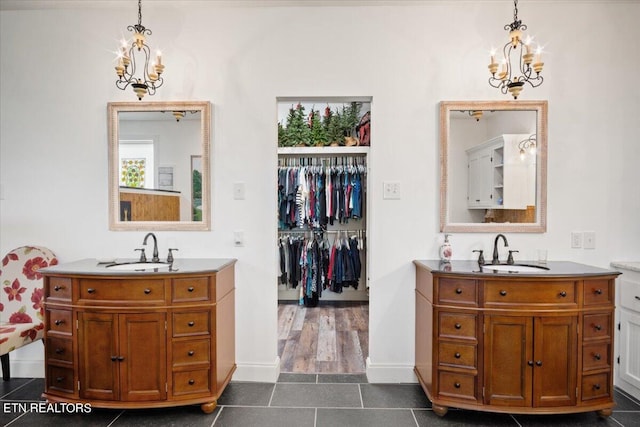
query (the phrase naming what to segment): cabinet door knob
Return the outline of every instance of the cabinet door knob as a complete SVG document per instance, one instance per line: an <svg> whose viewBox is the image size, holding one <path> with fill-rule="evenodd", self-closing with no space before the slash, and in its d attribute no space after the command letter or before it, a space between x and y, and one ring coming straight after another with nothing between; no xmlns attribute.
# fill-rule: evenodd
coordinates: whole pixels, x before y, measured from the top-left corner
<svg viewBox="0 0 640 427"><path fill-rule="evenodd" d="M188 292L192 292L194 291L194 287L192 286L191 286L187 288Z"/></svg>
<svg viewBox="0 0 640 427"><path fill-rule="evenodd" d="M149 294L151 293L151 289L147 288L145 290L144 288L144 292L145 294Z"/></svg>
<svg viewBox="0 0 640 427"><path fill-rule="evenodd" d="M455 294L462 294L462 292L463 292L461 288L457 288L455 292L457 293Z"/></svg>
<svg viewBox="0 0 640 427"><path fill-rule="evenodd" d="M596 289L594 292L595 294L600 295L603 293L602 289Z"/></svg>
<svg viewBox="0 0 640 427"><path fill-rule="evenodd" d="M461 329L461 326L463 326L459 323L457 323L454 325L455 329Z"/></svg>
<svg viewBox="0 0 640 427"><path fill-rule="evenodd" d="M187 352L188 356L192 356L196 353L192 350L191 350Z"/></svg>
<svg viewBox="0 0 640 427"><path fill-rule="evenodd" d="M60 382L64 381L64 378L66 377L58 376L60 377L56 377L56 382L60 383Z"/></svg>
<svg viewBox="0 0 640 427"><path fill-rule="evenodd" d="M192 385L195 384L195 380L191 379L190 378L188 382L190 384L188 385Z"/></svg>
<svg viewBox="0 0 640 427"><path fill-rule="evenodd" d="M55 287L54 285L54 289L55 291L59 291L63 289L64 289L64 287L57 285Z"/></svg>
<svg viewBox="0 0 640 427"><path fill-rule="evenodd" d="M600 331L602 330L602 326L599 324L595 325L594 324L594 328L596 331Z"/></svg>
<svg viewBox="0 0 640 427"><path fill-rule="evenodd" d="M117 359L117 356L112 356L110 357L111 361L117 361L118 357Z"/></svg>
<svg viewBox="0 0 640 427"><path fill-rule="evenodd" d="M124 361L124 357L123 356L119 356L118 355L117 360L120 362Z"/></svg>
<svg viewBox="0 0 640 427"><path fill-rule="evenodd" d="M62 348L56 348L55 351L56 354L60 355L64 353L64 349Z"/></svg>
<svg viewBox="0 0 640 427"><path fill-rule="evenodd" d="M600 390L601 387L600 384L594 384L593 387L594 390Z"/></svg>
<svg viewBox="0 0 640 427"><path fill-rule="evenodd" d="M597 360L601 360L601 355L599 353L595 353L597 354L594 354L594 359Z"/></svg>
<svg viewBox="0 0 640 427"><path fill-rule="evenodd" d="M195 324L195 322L193 321L189 321L188 324L189 327L193 327Z"/></svg>
<svg viewBox="0 0 640 427"><path fill-rule="evenodd" d="M92 294L96 291L95 290L94 288L88 288L87 291L87 293Z"/></svg>
<svg viewBox="0 0 640 427"><path fill-rule="evenodd" d="M543 361L539 360L537 362L536 360L536 365L540 367L542 366L542 362Z"/></svg>
<svg viewBox="0 0 640 427"><path fill-rule="evenodd" d="M561 291L560 294L561 297L566 297L567 295L566 291Z"/></svg>
<svg viewBox="0 0 640 427"><path fill-rule="evenodd" d="M528 366L533 366L534 364L533 360L530 360L527 362Z"/></svg>
<svg viewBox="0 0 640 427"><path fill-rule="evenodd" d="M455 382L454 385L455 388L460 388L461 386L462 385L458 382Z"/></svg>
<svg viewBox="0 0 640 427"><path fill-rule="evenodd" d="M60 326L60 325L65 323L64 320L58 319L54 321L54 323L56 326Z"/></svg>
<svg viewBox="0 0 640 427"><path fill-rule="evenodd" d="M456 358L456 359L460 359L460 353L457 353L452 356Z"/></svg>
<svg viewBox="0 0 640 427"><path fill-rule="evenodd" d="M499 290L501 291L499 292L501 296L505 296L507 295L507 291L503 290Z"/></svg>

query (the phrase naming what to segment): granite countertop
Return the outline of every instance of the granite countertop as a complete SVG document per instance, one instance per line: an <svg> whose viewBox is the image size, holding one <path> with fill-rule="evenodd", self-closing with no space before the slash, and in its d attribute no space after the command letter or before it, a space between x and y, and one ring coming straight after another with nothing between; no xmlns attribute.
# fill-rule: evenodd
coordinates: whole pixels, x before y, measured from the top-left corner
<svg viewBox="0 0 640 427"><path fill-rule="evenodd" d="M127 276L154 275L171 274L169 275L182 274L205 273L217 272L228 266L233 265L237 259L225 259L211 258L209 259L175 259L170 269L163 268L154 270L136 271L121 271L108 268L106 267L113 264L136 263L138 259L116 259L111 262L100 262L96 259L84 259L72 262L56 265L38 270L45 275L92 275Z"/></svg>
<svg viewBox="0 0 640 427"><path fill-rule="evenodd" d="M640 272L640 262L622 261L613 261L615 262L611 262L611 266L617 268Z"/></svg>
<svg viewBox="0 0 640 427"><path fill-rule="evenodd" d="M534 272L501 272L493 271L488 267L481 270L476 261L452 261L449 263L445 263L438 260L414 260L414 264L420 267L426 268L433 272L445 274L453 274L476 275L482 277L491 276L502 277L507 276L530 277L564 277L587 276L594 276L620 274L620 272L572 262L562 261L549 261L545 264L540 264L536 261L519 261L515 263L519 265L541 266L549 269L541 269Z"/></svg>

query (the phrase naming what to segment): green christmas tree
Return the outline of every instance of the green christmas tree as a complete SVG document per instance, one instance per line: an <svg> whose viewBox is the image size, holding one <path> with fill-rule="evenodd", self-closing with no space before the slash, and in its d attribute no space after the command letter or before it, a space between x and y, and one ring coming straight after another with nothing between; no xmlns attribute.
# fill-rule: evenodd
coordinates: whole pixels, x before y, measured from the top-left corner
<svg viewBox="0 0 640 427"><path fill-rule="evenodd" d="M327 133L321 119L319 111L312 109L310 116L310 136L312 145L327 145L329 141Z"/></svg>
<svg viewBox="0 0 640 427"><path fill-rule="evenodd" d="M287 136L286 131L282 124L283 123L278 122L277 126L278 128L278 146L283 147L288 145Z"/></svg>
<svg viewBox="0 0 640 427"><path fill-rule="evenodd" d="M289 115L287 121L286 133L287 135L286 139L289 145L309 145L311 141L311 131L305 120L305 113L304 115L305 108L299 102L295 108L290 109Z"/></svg>
<svg viewBox="0 0 640 427"><path fill-rule="evenodd" d="M336 112L332 112L328 115L329 116L325 115L326 121L326 130L328 142L332 144L344 145L344 136L341 123L342 121L340 113L337 110Z"/></svg>
<svg viewBox="0 0 640 427"><path fill-rule="evenodd" d="M343 106L341 118L341 125L344 136L353 136L355 133L355 128L359 121L360 110L361 106L358 102L351 102L348 106Z"/></svg>

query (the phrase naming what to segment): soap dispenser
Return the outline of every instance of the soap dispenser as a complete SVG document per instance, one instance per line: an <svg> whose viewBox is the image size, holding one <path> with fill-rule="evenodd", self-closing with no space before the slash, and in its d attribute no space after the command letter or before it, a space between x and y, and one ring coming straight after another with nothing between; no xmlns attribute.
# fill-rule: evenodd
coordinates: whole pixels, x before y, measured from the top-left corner
<svg viewBox="0 0 640 427"><path fill-rule="evenodd" d="M452 249L451 245L449 241L450 234L445 234L445 238L444 242L440 247L440 260L444 262L449 262L451 259L452 253Z"/></svg>

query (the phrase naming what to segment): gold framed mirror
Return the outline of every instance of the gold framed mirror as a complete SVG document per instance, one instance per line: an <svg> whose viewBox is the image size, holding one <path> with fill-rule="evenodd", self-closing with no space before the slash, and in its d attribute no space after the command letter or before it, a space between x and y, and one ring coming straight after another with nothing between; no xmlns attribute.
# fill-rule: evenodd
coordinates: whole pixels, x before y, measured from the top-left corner
<svg viewBox="0 0 640 427"><path fill-rule="evenodd" d="M211 225L210 174L210 133L211 109L209 101L182 101L178 102L108 102L109 190L109 230L210 230Z"/></svg>
<svg viewBox="0 0 640 427"><path fill-rule="evenodd" d="M518 232L541 233L546 232L547 154L547 101L441 101L440 109L440 231L445 232Z"/></svg>

